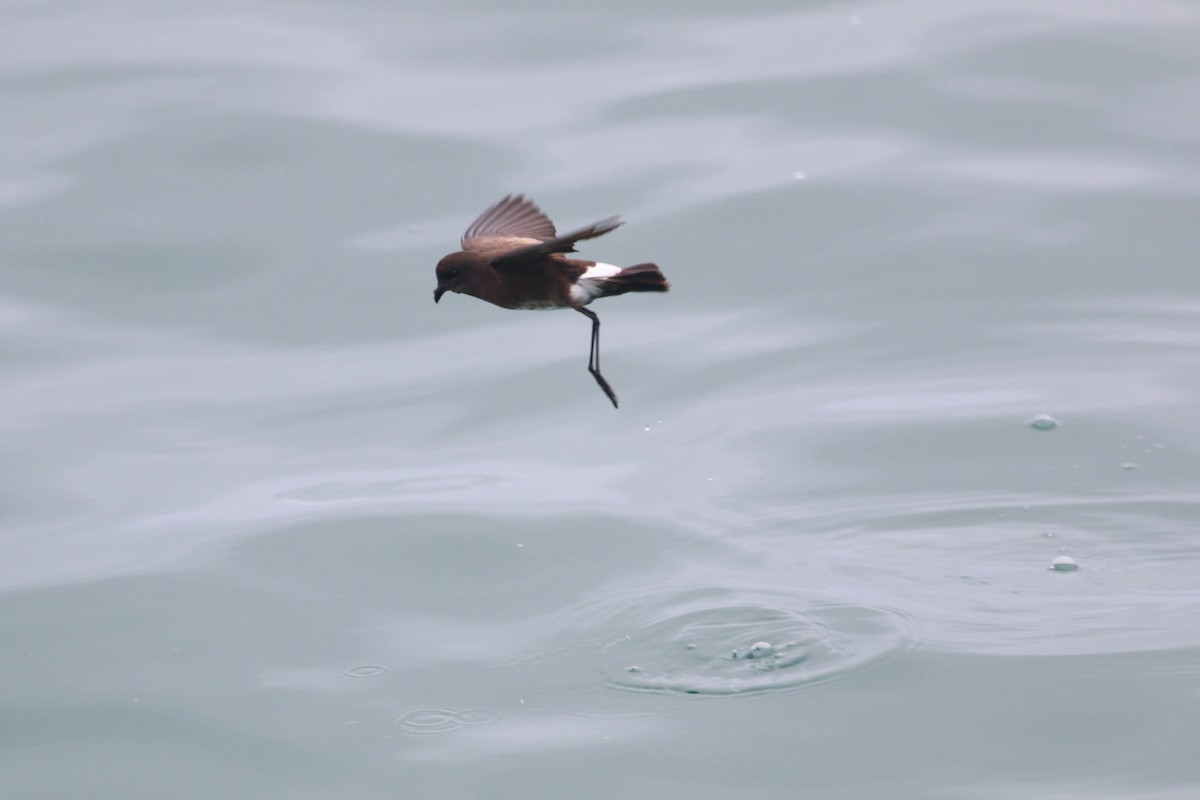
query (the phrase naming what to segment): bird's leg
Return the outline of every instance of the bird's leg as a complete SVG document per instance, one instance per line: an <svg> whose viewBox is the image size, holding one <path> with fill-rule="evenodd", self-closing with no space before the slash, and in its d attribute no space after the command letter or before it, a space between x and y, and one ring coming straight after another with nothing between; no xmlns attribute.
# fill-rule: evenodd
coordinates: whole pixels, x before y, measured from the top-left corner
<svg viewBox="0 0 1200 800"><path fill-rule="evenodd" d="M594 312L582 307L575 307L575 309L592 320L592 330L588 369L616 409L618 405L617 396L600 372L599 345L599 338L600 322L598 317Z"/></svg>

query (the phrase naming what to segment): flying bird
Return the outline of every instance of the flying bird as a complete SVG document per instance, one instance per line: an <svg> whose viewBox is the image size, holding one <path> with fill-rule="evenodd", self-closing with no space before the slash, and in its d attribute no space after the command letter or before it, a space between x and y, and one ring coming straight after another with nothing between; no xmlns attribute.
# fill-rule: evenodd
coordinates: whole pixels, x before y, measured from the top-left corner
<svg viewBox="0 0 1200 800"><path fill-rule="evenodd" d="M508 195L486 210L468 227L461 240L461 250L443 257L436 266L437 287L434 291L435 303L447 292L466 294L508 309L573 308L593 321L588 369L615 408L618 404L617 396L600 372L598 315L584 306L599 298L634 292L666 292L670 285L656 264L649 262L623 268L596 261L569 258L562 254L576 252L575 243L603 235L624 224L614 216L560 236L552 222L535 204L521 195Z"/></svg>

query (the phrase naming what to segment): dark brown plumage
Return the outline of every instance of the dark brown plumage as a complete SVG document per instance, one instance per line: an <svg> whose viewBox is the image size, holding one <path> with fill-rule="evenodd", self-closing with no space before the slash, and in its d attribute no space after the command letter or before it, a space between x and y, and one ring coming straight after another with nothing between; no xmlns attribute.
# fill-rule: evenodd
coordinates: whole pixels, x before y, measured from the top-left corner
<svg viewBox="0 0 1200 800"><path fill-rule="evenodd" d="M507 196L489 208L470 225L461 240L462 250L445 256L436 267L438 284L434 292L435 303L448 291L467 294L508 309L573 308L592 320L592 340L588 369L616 408L617 397L599 370L599 318L584 306L598 298L633 292L666 292L670 285L656 265L648 263L622 268L594 261L567 258L564 254L575 252L575 243L605 234L623 224L618 218L609 218L559 237L551 220L523 195Z"/></svg>

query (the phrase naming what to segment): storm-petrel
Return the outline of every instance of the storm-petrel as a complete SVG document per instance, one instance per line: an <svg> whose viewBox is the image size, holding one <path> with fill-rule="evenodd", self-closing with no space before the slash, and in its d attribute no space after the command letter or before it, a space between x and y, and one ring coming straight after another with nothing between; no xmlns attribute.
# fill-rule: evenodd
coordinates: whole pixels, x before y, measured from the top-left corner
<svg viewBox="0 0 1200 800"><path fill-rule="evenodd" d="M468 227L461 240L462 250L443 257L436 268L438 284L433 294L436 303L446 291L467 294L508 309L573 308L591 319L592 329L588 369L614 406L618 406L617 396L599 371L599 318L585 306L597 298L633 292L666 292L670 285L656 264L645 263L623 268L600 262L567 258L562 254L575 252L575 242L600 236L623 224L616 216L559 237L551 220L523 195L509 195L486 210Z"/></svg>

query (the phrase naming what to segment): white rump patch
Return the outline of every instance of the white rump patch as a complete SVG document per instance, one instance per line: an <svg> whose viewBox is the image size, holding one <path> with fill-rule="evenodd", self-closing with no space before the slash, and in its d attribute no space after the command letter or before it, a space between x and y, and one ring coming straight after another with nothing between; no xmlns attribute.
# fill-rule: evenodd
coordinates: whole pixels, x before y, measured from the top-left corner
<svg viewBox="0 0 1200 800"><path fill-rule="evenodd" d="M603 285L606 279L614 276L621 272L622 268L609 264L597 262L583 273L578 280L570 289L571 298L579 305L585 305L603 294Z"/></svg>

